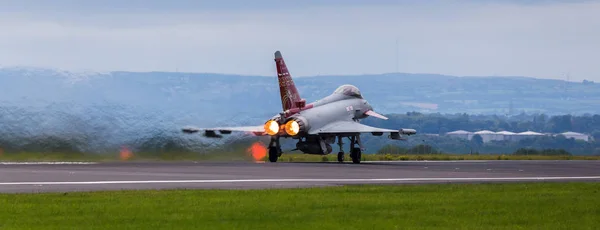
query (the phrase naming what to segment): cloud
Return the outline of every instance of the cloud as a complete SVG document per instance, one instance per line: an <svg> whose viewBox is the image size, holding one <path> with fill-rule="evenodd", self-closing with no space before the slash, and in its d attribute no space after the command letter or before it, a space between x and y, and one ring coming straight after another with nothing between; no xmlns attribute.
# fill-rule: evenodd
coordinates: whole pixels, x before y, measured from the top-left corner
<svg viewBox="0 0 600 230"><path fill-rule="evenodd" d="M223 1L216 3L193 1L176 1L167 4L163 1L121 1L111 0L84 4L79 1L58 0L51 6L46 2L32 1L6 7L0 17L0 30L3 38L0 42L0 65L28 65L74 69L111 70L212 72L274 76L273 52L280 49L294 75L385 73L393 71L461 75L514 75L564 79L566 73L570 73L572 79L600 79L600 71L596 65L600 48L600 3L596 1L569 2L549 1L530 4L525 1L499 2L493 1L433 1L424 3L417 1L308 1L301 3L278 3L282 1L261 0L248 4L238 1ZM398 63L396 63L396 41L398 45Z"/></svg>

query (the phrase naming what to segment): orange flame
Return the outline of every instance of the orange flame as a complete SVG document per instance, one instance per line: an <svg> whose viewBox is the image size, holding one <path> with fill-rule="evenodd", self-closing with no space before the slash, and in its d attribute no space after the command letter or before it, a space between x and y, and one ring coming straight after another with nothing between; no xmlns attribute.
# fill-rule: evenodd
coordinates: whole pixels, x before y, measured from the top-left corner
<svg viewBox="0 0 600 230"><path fill-rule="evenodd" d="M260 142L255 142L247 149L247 153L248 152L251 154L255 161L259 161L266 157L267 153L267 148Z"/></svg>
<svg viewBox="0 0 600 230"><path fill-rule="evenodd" d="M123 160L127 160L131 158L132 156L133 158L133 154L127 147L123 146L120 152L120 159Z"/></svg>

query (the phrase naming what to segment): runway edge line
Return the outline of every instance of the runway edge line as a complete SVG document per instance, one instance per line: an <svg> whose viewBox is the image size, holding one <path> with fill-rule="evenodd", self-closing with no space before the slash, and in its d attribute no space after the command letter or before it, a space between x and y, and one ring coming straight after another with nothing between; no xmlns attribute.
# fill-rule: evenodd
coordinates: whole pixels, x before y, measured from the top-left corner
<svg viewBox="0 0 600 230"><path fill-rule="evenodd" d="M244 183L277 182L392 182L396 181L401 182L416 181L414 182L423 181L522 181L557 180L600 180L600 176L583 176L579 177L499 177L477 178L368 178L346 179L339 178L325 179L252 179L213 180L158 180L136 181L65 181L43 182L0 182L0 186L5 185L84 185L107 184L145 184L168 183Z"/></svg>

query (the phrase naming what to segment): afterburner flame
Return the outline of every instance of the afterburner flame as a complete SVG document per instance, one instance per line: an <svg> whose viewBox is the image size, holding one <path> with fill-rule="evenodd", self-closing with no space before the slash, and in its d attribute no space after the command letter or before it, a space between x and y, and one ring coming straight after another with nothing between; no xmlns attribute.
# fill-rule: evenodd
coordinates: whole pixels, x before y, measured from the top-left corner
<svg viewBox="0 0 600 230"><path fill-rule="evenodd" d="M286 133L292 136L294 136L298 134L300 129L298 122L294 120L291 120L286 123L285 128Z"/></svg>
<svg viewBox="0 0 600 230"><path fill-rule="evenodd" d="M256 142L252 144L247 150L252 156L255 161L259 161L266 157L267 153L267 148L260 142Z"/></svg>
<svg viewBox="0 0 600 230"><path fill-rule="evenodd" d="M278 133L279 133L280 128L278 123L277 122L273 120L270 120L266 122L264 126L265 131L267 134L272 136L277 134Z"/></svg>

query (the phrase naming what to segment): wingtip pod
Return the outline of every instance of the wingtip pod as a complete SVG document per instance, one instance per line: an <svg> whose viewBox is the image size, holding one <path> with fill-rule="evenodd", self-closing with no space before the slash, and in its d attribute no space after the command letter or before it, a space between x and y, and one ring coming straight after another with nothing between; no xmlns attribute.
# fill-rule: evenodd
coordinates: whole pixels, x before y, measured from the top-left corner
<svg viewBox="0 0 600 230"><path fill-rule="evenodd" d="M416 134L417 131L414 129L400 129L399 131L403 134L408 135L412 135Z"/></svg>
<svg viewBox="0 0 600 230"><path fill-rule="evenodd" d="M282 58L282 55L280 51L276 51L274 55L275 59L279 59Z"/></svg>
<svg viewBox="0 0 600 230"><path fill-rule="evenodd" d="M414 129L399 129L399 131L397 132L392 132L390 133L389 138L393 140L408 140L404 138L403 139L402 135L410 136L416 134L416 130Z"/></svg>

